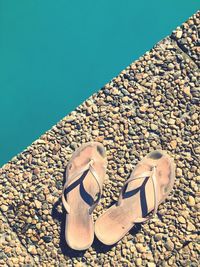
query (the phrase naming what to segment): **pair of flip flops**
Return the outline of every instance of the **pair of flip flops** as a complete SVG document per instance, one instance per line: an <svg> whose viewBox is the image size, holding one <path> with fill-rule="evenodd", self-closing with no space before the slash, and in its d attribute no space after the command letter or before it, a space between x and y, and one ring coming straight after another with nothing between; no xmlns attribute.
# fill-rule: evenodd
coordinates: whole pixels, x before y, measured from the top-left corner
<svg viewBox="0 0 200 267"><path fill-rule="evenodd" d="M94 226L92 215L93 211L100 200L102 193L102 188L107 166L106 151L102 144L97 142L90 142L83 145L75 151L67 166L66 173L66 181L63 188L62 197L63 205L66 211L65 238L67 243L72 249L79 250L84 250L90 247L93 242L94 237L94 233L101 242L107 245L112 245L119 241L136 223L141 223L146 221L156 214L159 204L163 202L169 194L173 186L175 177L175 166L172 158L163 151L157 150L150 153L138 163L128 179L125 183L120 193L118 201L99 217Z"/></svg>

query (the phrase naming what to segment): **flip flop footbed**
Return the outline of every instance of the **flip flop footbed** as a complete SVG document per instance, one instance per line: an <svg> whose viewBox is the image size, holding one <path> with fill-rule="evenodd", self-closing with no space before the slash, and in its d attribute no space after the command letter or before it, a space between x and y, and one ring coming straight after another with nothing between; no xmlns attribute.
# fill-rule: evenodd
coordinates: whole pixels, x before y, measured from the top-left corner
<svg viewBox="0 0 200 267"><path fill-rule="evenodd" d="M93 241L94 235L94 227L93 220L92 216L89 211L90 208L93 204L97 197L99 193L99 186L94 177L92 173L89 169L82 173L82 171L88 164L92 159L93 163L92 165L94 170L97 175L100 186L102 186L106 171L106 167L107 163L106 159L105 150L103 146L99 143L95 142L90 142L92 143L87 143L80 147L73 155L71 159L68 164L66 171L66 179L68 183L69 181L69 186L66 191L65 197L70 208L70 212L66 214L65 238L69 246L74 249L79 250L87 249L91 245ZM72 177L77 173L81 172L71 183L69 178Z"/></svg>
<svg viewBox="0 0 200 267"><path fill-rule="evenodd" d="M117 242L133 227L134 223L138 218L142 218L146 217L148 213L154 209L154 198L153 181L149 177L145 177L147 178L138 179L131 181L128 184L122 199L120 206L116 204L112 206L103 214L97 219L95 226L95 233L99 240L103 242L104 244L111 245ZM173 186L175 174L175 170L173 161L165 152L161 151L154 151L148 155L140 162L138 164L132 173L130 178L134 176L135 177L142 175L143 173L151 171L153 166L156 166L156 173L155 173L157 185L157 197L159 204L167 197L171 190Z"/></svg>

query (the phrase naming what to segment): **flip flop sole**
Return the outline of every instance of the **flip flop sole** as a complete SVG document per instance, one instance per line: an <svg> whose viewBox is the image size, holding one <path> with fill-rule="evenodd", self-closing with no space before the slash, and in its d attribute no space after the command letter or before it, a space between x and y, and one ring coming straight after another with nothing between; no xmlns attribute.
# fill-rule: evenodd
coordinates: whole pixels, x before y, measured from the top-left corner
<svg viewBox="0 0 200 267"><path fill-rule="evenodd" d="M98 185L94 178L92 173L88 171L80 175L76 180L72 189L66 194L66 198L70 208L70 212L66 214L65 233L65 238L67 243L72 249L79 250L84 250L90 247L93 241L94 237L94 225L92 215L88 212L96 196L99 191ZM72 177L74 173L85 166L92 158L94 161L94 168L96 172L100 178L102 185L105 175L106 168L107 162L105 152L103 145L97 142L91 142L83 145L73 153L72 157L68 164L66 171L66 181L70 177Z"/></svg>
<svg viewBox="0 0 200 267"><path fill-rule="evenodd" d="M112 206L104 213L98 218L95 224L95 233L98 239L103 243L107 245L112 245L119 241L134 225L134 221L135 221L139 218L146 217L154 208L154 202L153 183L152 179L145 178L147 179L132 180L128 185L124 196L120 205L116 204ZM175 168L173 160L163 151L154 151L153 153L149 153L141 162L140 161L130 176L138 175L146 171L150 170L152 165L154 165L157 161L157 170L156 174L158 187L158 200L160 205L164 201L171 191L174 183L175 172ZM160 154L160 158L158 157Z"/></svg>

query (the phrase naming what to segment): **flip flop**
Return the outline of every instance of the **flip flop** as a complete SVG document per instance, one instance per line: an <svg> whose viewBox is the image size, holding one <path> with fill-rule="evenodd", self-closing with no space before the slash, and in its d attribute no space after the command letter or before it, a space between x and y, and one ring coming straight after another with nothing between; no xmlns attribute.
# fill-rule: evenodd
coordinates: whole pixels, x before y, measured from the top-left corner
<svg viewBox="0 0 200 267"><path fill-rule="evenodd" d="M95 233L98 239L103 243L107 245L112 245L119 241L133 226L136 223L141 223L146 221L156 214L159 204L163 202L169 194L173 186L175 178L175 168L174 161L163 151L157 150L150 153L137 164L130 177L125 183L122 189L117 203L112 206L98 218L95 224ZM148 214L152 211L151 215Z"/></svg>
<svg viewBox="0 0 200 267"><path fill-rule="evenodd" d="M66 211L65 238L67 243L72 249L79 250L84 250L90 247L94 238L94 225L92 215L92 213L99 201L102 193L102 187L106 172L107 162L105 149L101 143L95 142L84 143L77 151L75 151L66 168L66 181L63 188L62 197L63 205Z"/></svg>

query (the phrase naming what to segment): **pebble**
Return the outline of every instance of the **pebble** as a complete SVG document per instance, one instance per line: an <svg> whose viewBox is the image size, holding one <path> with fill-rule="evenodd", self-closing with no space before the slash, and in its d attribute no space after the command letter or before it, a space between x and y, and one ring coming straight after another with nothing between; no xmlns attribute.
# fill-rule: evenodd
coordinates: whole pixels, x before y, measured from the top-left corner
<svg viewBox="0 0 200 267"><path fill-rule="evenodd" d="M177 145L177 141L176 140L172 140L170 143L171 147L174 149L176 149Z"/></svg>
<svg viewBox="0 0 200 267"><path fill-rule="evenodd" d="M147 267L156 267L156 264L152 262L148 262L147 265Z"/></svg>
<svg viewBox="0 0 200 267"><path fill-rule="evenodd" d="M182 169L180 168L178 168L176 169L177 177L182 177L183 175Z"/></svg>
<svg viewBox="0 0 200 267"><path fill-rule="evenodd" d="M152 123L151 126L151 130L155 131L159 128L158 127L157 125Z"/></svg>
<svg viewBox="0 0 200 267"><path fill-rule="evenodd" d="M197 114L199 113L194 113L191 117L191 118L193 121L197 120L199 115Z"/></svg>
<svg viewBox="0 0 200 267"><path fill-rule="evenodd" d="M0 206L1 210L4 212L8 211L9 206L8 208L8 206L3 204L3 205Z"/></svg>
<svg viewBox="0 0 200 267"><path fill-rule="evenodd" d="M43 236L43 240L47 243L51 242L52 238L51 236Z"/></svg>
<svg viewBox="0 0 200 267"><path fill-rule="evenodd" d="M168 64L168 69L170 70L174 69L174 65L171 63Z"/></svg>
<svg viewBox="0 0 200 267"><path fill-rule="evenodd" d="M154 103L155 108L156 107L157 107L161 105L161 103L156 101Z"/></svg>
<svg viewBox="0 0 200 267"><path fill-rule="evenodd" d="M172 251L174 248L174 243L169 239L168 239L165 244L166 249L170 251Z"/></svg>
<svg viewBox="0 0 200 267"><path fill-rule="evenodd" d="M37 175L40 173L40 169L38 168L34 168L33 172L36 176Z"/></svg>
<svg viewBox="0 0 200 267"><path fill-rule="evenodd" d="M185 94L191 97L190 87L184 87L184 89L183 90Z"/></svg>
<svg viewBox="0 0 200 267"><path fill-rule="evenodd" d="M170 125L174 125L175 123L175 119L170 118L168 122Z"/></svg>
<svg viewBox="0 0 200 267"><path fill-rule="evenodd" d="M181 224L185 224L186 222L185 218L183 216L179 216L178 219L178 220Z"/></svg>
<svg viewBox="0 0 200 267"><path fill-rule="evenodd" d="M92 133L94 136L98 136L99 134L99 130L93 130Z"/></svg>
<svg viewBox="0 0 200 267"><path fill-rule="evenodd" d="M32 219L33 218L29 217L26 222L28 223L32 223Z"/></svg>
<svg viewBox="0 0 200 267"><path fill-rule="evenodd" d="M33 255L37 255L37 251L35 246L34 245L30 245L28 248L28 252L32 254Z"/></svg>
<svg viewBox="0 0 200 267"><path fill-rule="evenodd" d="M146 112L147 110L147 106L143 105L145 106L141 106L139 110L141 111L139 112Z"/></svg>
<svg viewBox="0 0 200 267"><path fill-rule="evenodd" d="M136 249L139 250L137 251L141 253L146 251L146 247L143 246L143 244L138 243L134 246L136 246Z"/></svg>
<svg viewBox="0 0 200 267"><path fill-rule="evenodd" d="M137 266L140 266L138 267L142 266L142 259L141 258L137 258L135 262Z"/></svg>
<svg viewBox="0 0 200 267"><path fill-rule="evenodd" d="M187 226L187 230L190 231L195 231L196 229L194 225L190 222L188 220Z"/></svg>
<svg viewBox="0 0 200 267"><path fill-rule="evenodd" d="M74 121L75 120L75 116L71 115L72 116L67 116L66 121L67 122L69 123Z"/></svg>
<svg viewBox="0 0 200 267"><path fill-rule="evenodd" d="M189 205L193 207L194 205L195 207L195 198L193 196L189 196L188 199Z"/></svg>
<svg viewBox="0 0 200 267"><path fill-rule="evenodd" d="M112 93L114 95L119 95L119 90L117 88L113 88Z"/></svg>
<svg viewBox="0 0 200 267"><path fill-rule="evenodd" d="M182 36L182 34L183 34L181 29L180 29L176 31L176 36L179 40Z"/></svg>
<svg viewBox="0 0 200 267"><path fill-rule="evenodd" d="M162 239L162 235L163 234L159 233L154 236L155 240L156 241L160 241Z"/></svg>
<svg viewBox="0 0 200 267"><path fill-rule="evenodd" d="M36 199L36 200L34 201L36 208L40 209L42 205L42 203Z"/></svg>
<svg viewBox="0 0 200 267"><path fill-rule="evenodd" d="M124 168L122 167L121 166L118 170L119 175L120 174L123 174L124 172Z"/></svg>

